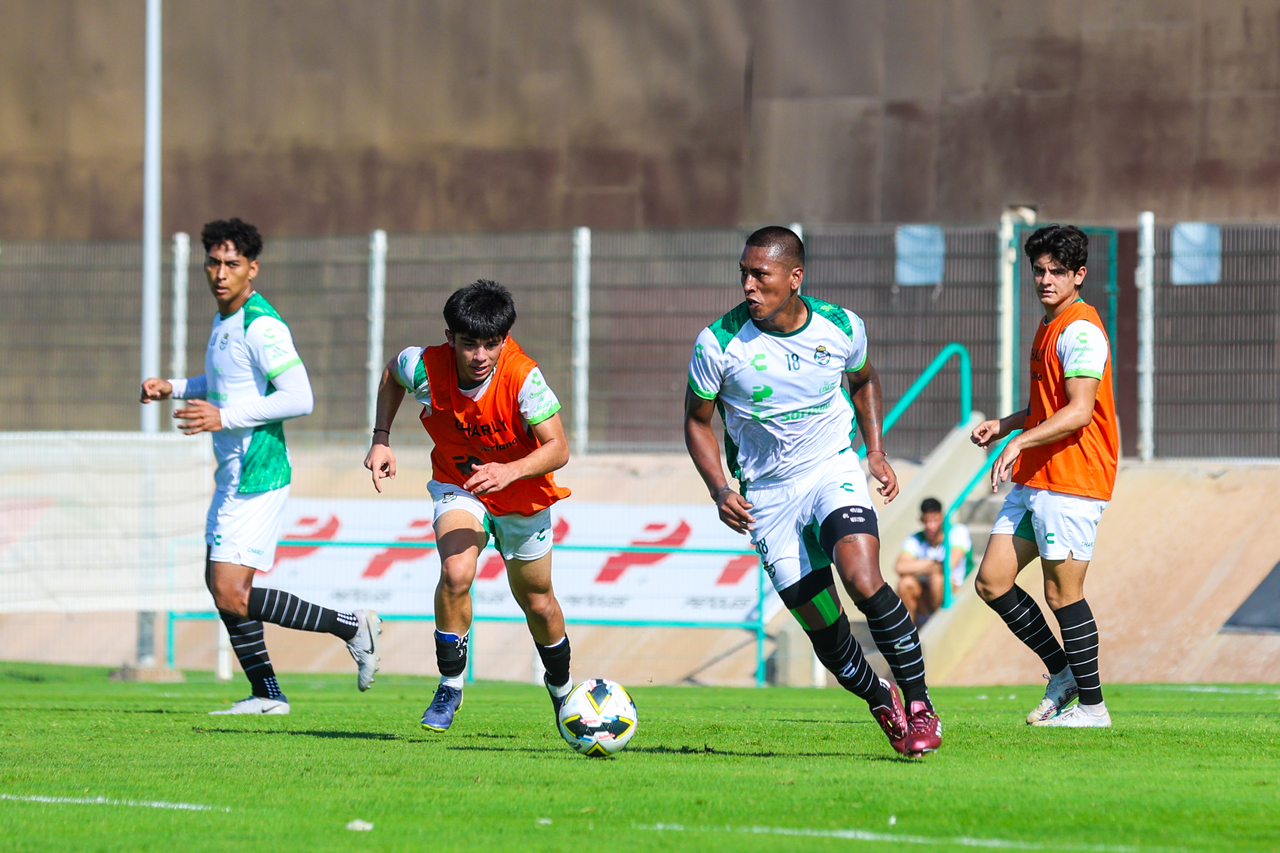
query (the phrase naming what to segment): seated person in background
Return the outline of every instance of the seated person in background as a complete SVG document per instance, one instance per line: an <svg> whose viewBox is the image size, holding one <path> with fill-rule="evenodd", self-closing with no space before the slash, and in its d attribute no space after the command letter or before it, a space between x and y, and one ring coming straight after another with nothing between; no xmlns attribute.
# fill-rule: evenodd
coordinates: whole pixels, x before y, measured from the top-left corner
<svg viewBox="0 0 1280 853"><path fill-rule="evenodd" d="M920 507L923 530L906 538L894 569L899 576L898 593L913 621L919 626L942 605L944 589L943 548L943 515L941 502L934 498L925 498ZM967 556L972 547L969 533L965 525L955 524L951 527L950 543L951 549L951 581L954 590L963 581Z"/></svg>

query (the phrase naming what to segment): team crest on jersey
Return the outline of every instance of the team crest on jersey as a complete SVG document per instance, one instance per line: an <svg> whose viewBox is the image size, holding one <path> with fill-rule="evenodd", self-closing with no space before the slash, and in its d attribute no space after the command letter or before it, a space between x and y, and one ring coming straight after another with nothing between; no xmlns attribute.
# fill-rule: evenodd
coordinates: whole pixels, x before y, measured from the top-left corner
<svg viewBox="0 0 1280 853"><path fill-rule="evenodd" d="M813 356L817 364L824 366L828 364L831 358L831 353L825 346L820 345L815 348Z"/></svg>
<svg viewBox="0 0 1280 853"><path fill-rule="evenodd" d="M229 332L224 333L224 334L219 342L218 347L219 351L223 351L226 349L229 339Z"/></svg>

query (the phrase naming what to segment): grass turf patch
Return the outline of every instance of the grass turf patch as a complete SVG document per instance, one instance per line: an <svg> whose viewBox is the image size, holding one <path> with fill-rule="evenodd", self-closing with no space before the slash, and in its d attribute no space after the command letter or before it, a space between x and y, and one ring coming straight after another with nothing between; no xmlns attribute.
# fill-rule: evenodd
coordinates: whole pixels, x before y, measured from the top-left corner
<svg viewBox="0 0 1280 853"><path fill-rule="evenodd" d="M189 673L186 684L112 684L103 669L0 663L0 839L17 850L231 850L253 845L270 849L345 850L579 850L585 845L630 850L955 850L978 846L1015 850L1272 850L1280 835L1280 686L1107 685L1114 726L1108 730L1045 730L1025 726L1025 713L1040 698L1034 687L934 689L945 732L940 753L913 761L895 755L861 701L839 690L629 687L639 710L639 729L629 748L614 760L584 759L559 740L545 691L529 684L472 684L451 732L426 732L417 724L435 680L381 675L371 692L358 694L352 676L284 675L294 713L283 717L207 716L247 693L243 681L217 685L209 674ZM374 824L370 832L345 829L352 819Z"/></svg>

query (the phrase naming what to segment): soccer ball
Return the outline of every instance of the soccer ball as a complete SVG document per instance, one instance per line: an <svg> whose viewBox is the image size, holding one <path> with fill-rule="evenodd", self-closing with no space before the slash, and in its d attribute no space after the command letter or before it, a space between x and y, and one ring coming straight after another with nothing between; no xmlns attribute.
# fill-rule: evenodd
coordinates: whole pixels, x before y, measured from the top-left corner
<svg viewBox="0 0 1280 853"><path fill-rule="evenodd" d="M576 685L565 699L558 716L558 729L565 740L576 752L593 757L606 757L623 750L636 731L637 715L634 702L622 686L607 679L598 678L584 681Z"/></svg>

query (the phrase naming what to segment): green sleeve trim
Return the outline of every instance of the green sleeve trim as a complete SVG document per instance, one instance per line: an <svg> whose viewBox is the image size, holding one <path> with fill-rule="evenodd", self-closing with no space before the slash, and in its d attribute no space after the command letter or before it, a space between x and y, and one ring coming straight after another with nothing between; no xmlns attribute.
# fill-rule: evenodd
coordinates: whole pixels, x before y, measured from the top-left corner
<svg viewBox="0 0 1280 853"><path fill-rule="evenodd" d="M812 312L822 316L835 325L852 340L853 334L853 327L848 315L842 307L813 297L801 296Z"/></svg>
<svg viewBox="0 0 1280 853"><path fill-rule="evenodd" d="M1075 369L1068 372L1064 372L1064 378L1072 378L1081 377L1092 378L1100 380L1103 378L1103 373L1084 369Z"/></svg>
<svg viewBox="0 0 1280 853"><path fill-rule="evenodd" d="M278 367L266 374L268 380L273 379L290 368L303 363L299 357Z"/></svg>
<svg viewBox="0 0 1280 853"><path fill-rule="evenodd" d="M688 376L687 379L689 387L699 398L706 400L715 400L718 395L714 393L710 394L706 393L695 384L692 376Z"/></svg>
<svg viewBox="0 0 1280 853"><path fill-rule="evenodd" d="M868 353L864 351L864 354L862 359L855 367L847 369L845 372L856 372L861 370L866 365L868 358Z"/></svg>
<svg viewBox="0 0 1280 853"><path fill-rule="evenodd" d="M416 362L413 380L414 384L410 390L415 390L423 385L427 380L427 370L423 359L420 355Z"/></svg>
<svg viewBox="0 0 1280 853"><path fill-rule="evenodd" d="M749 311L744 301L717 320L708 327L720 345L722 351L726 350L727 346L750 319Z"/></svg>
<svg viewBox="0 0 1280 853"><path fill-rule="evenodd" d="M249 327L253 321L262 317L271 317L287 326L275 308L259 293L255 292L243 306L244 316L244 331L247 333Z"/></svg>
<svg viewBox="0 0 1280 853"><path fill-rule="evenodd" d="M536 420L531 419L527 422L532 426L541 423L547 420L558 413L561 409L561 405L557 402L549 410L544 413L540 413L536 416Z"/></svg>

